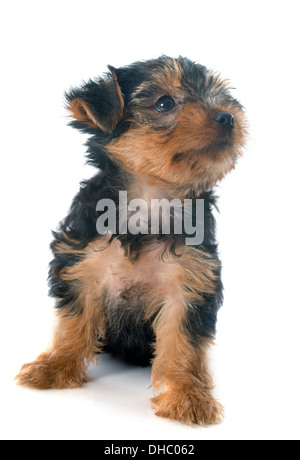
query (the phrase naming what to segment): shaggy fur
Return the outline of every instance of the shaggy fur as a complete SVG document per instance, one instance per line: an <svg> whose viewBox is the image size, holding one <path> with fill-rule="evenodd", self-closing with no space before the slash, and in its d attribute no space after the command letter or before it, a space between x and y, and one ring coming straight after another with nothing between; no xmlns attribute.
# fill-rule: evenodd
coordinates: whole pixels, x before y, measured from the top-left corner
<svg viewBox="0 0 300 460"><path fill-rule="evenodd" d="M222 418L222 406L212 397L213 384L207 360L207 351L215 336L217 313L222 301L221 265L218 257L213 212L216 200L212 187L234 168L244 143L246 134L243 107L231 96L228 84L220 76L185 58L174 59L164 56L158 59L137 63L117 69L111 67L104 77L92 80L66 94L66 103L73 119L72 126L90 135L87 144L87 160L100 171L92 178L82 183L66 218L60 223L51 246L54 255L49 272L50 295L56 299L58 322L51 347L32 363L24 365L17 377L18 383L38 388L74 388L85 382L87 367L97 352L108 352L127 361L141 365L152 364L152 384L157 394L152 400L156 414L186 423L205 425L219 422ZM169 234L122 233L117 218L115 234L98 235L96 224L99 214L97 203L101 198L110 198L118 208L119 191L127 191L129 199L142 198L148 202L154 198L183 199L204 199L204 242L198 246L186 246L184 232L181 236L170 230Z"/></svg>

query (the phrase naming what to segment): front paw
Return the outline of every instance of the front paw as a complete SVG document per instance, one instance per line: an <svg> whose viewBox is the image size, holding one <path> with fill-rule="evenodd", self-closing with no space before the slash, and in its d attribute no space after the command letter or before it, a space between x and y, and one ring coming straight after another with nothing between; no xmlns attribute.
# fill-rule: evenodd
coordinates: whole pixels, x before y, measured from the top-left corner
<svg viewBox="0 0 300 460"><path fill-rule="evenodd" d="M223 407L209 392L205 393L193 389L185 391L181 390L167 390L152 399L153 407L155 411L156 415L176 420L189 425L197 424L203 426L222 423L223 418Z"/></svg>
<svg viewBox="0 0 300 460"><path fill-rule="evenodd" d="M50 353L42 353L34 362L25 364L21 369L15 379L18 384L28 386L37 389L47 389L54 388L59 389L80 387L85 380L85 375L81 368L76 366L71 362L53 355Z"/></svg>

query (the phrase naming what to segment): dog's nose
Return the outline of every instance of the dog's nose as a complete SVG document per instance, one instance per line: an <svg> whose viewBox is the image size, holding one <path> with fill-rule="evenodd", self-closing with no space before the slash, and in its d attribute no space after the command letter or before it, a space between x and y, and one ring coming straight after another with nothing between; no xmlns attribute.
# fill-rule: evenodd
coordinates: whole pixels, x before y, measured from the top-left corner
<svg viewBox="0 0 300 460"><path fill-rule="evenodd" d="M234 127L234 117L231 113L222 111L218 111L213 114L211 118L216 122L223 126L224 128L225 129L229 131L233 129Z"/></svg>

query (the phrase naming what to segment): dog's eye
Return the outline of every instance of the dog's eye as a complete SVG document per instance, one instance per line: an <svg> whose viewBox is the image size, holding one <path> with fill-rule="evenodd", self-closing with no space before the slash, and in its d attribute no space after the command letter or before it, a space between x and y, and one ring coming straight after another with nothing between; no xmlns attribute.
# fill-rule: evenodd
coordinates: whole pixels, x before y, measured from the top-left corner
<svg viewBox="0 0 300 460"><path fill-rule="evenodd" d="M176 105L174 100L172 97L168 96L161 96L157 101L155 105L155 109L159 112L164 113L170 112L175 106Z"/></svg>

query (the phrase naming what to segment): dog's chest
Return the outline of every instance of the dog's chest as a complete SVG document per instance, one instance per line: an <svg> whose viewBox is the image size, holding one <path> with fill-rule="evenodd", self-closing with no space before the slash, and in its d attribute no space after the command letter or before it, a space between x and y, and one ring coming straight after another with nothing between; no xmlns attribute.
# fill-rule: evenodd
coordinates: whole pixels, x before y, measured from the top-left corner
<svg viewBox="0 0 300 460"><path fill-rule="evenodd" d="M146 248L137 260L132 261L126 256L119 240L115 239L107 246L103 248L104 244L101 238L98 243L95 242L90 245L89 252L89 259L93 259L93 279L95 284L99 283L104 284L104 289L107 296L113 299L118 299L123 303L134 305L141 302L146 294L157 288L163 279L170 262L163 261L160 256L164 248L163 243L158 242L154 242Z"/></svg>

